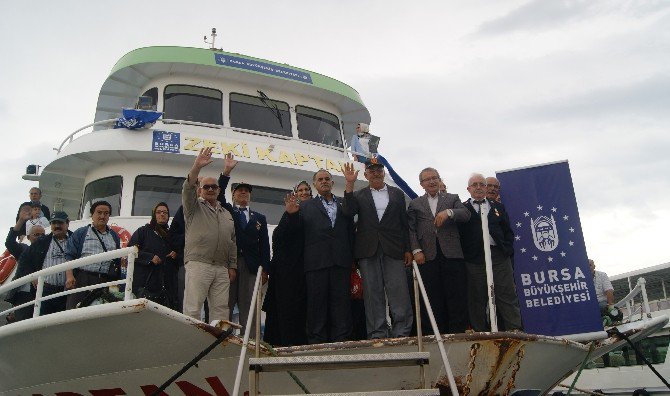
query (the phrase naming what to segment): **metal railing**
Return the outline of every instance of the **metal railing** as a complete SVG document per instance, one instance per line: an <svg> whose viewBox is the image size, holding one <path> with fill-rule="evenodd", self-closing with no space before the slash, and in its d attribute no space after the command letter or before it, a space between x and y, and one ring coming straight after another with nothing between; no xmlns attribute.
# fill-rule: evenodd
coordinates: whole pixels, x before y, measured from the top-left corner
<svg viewBox="0 0 670 396"><path fill-rule="evenodd" d="M4 285L0 286L0 295L14 289L17 289L27 284L37 281L35 299L31 301L18 305L4 311L0 312L0 316L3 316L14 311L34 305L33 313L33 317L40 316L41 302L79 292L117 285L126 285L124 296L124 300L129 300L133 298L132 289L133 275L135 260L138 251L137 247L133 246L84 257L41 270L12 281ZM127 256L127 274L125 279L116 280L79 288L68 289L62 292L52 294L47 296L43 296L44 280L46 276L56 274L88 265L121 258Z"/></svg>
<svg viewBox="0 0 670 396"><path fill-rule="evenodd" d="M631 321L636 313L634 299L640 295L642 300L640 304L641 309L640 312L640 320L648 320L651 316L651 311L645 286L646 282L644 278L638 278L635 288L629 292L629 294L624 297L618 302L614 304L615 307L620 308L626 307L627 311L627 316L623 321Z"/></svg>

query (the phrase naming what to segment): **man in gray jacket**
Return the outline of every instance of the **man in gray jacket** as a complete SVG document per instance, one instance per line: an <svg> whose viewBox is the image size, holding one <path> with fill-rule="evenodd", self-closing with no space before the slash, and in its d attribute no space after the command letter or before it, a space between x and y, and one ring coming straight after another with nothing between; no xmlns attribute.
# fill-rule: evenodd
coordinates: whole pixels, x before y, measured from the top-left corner
<svg viewBox="0 0 670 396"><path fill-rule="evenodd" d="M468 325L468 315L466 298L467 292L467 280L466 271L457 223L470 220L470 212L461 202L457 194L439 193L441 179L438 172L433 168L426 168L420 172L419 180L426 193L412 201L408 208L410 242L414 259L418 265L440 333L460 333L465 331ZM429 323L424 307L422 306L422 321L424 329Z"/></svg>
<svg viewBox="0 0 670 396"><path fill-rule="evenodd" d="M345 164L342 169L346 180L343 209L351 216L358 215L355 237L354 258L358 259L362 274L367 333L368 339L409 336L413 321L409 291L405 273L404 266L411 265L412 255L410 251L407 214L405 207L405 195L400 189L384 184L384 165L372 158L365 162L365 177L369 182L369 186L353 193L353 188L358 174L352 163ZM386 320L386 300L388 302L392 325L390 335Z"/></svg>
<svg viewBox="0 0 670 396"><path fill-rule="evenodd" d="M212 147L207 147L200 151L183 185L182 200L185 223L185 246L184 251L185 273L185 284L183 313L196 319L200 319L202 306L206 297L209 305L209 317L213 320L229 319L228 297L231 280L235 280L237 252L234 223L230 212L223 208L218 201L219 187L216 179L212 177L203 177L200 182L201 198L197 196L197 181L200 170L213 162L211 156Z"/></svg>

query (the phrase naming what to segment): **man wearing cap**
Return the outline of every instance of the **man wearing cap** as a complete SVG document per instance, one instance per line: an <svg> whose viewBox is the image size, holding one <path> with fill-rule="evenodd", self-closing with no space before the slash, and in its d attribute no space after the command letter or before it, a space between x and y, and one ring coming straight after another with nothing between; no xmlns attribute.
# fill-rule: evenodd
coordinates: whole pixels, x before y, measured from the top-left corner
<svg viewBox="0 0 670 396"><path fill-rule="evenodd" d="M252 189L250 184L243 182L231 185L233 205L227 202L225 196L225 190L230 180L230 174L238 163L233 157L232 153L227 153L224 158L224 168L218 180L220 190L218 200L232 214L234 221L237 246L237 278L231 284L229 296L229 305L232 316L233 307L237 304L239 312L239 323L246 326L257 272L260 266L264 267L263 276L263 283L267 282L267 272L270 259L270 250L269 237L266 218L263 214L250 210L249 206Z"/></svg>
<svg viewBox="0 0 670 396"><path fill-rule="evenodd" d="M51 234L43 236L33 242L27 250L22 254L18 264L17 277L22 277L35 272L64 263L66 261L65 250L67 244L68 238L72 233L68 230L69 222L69 218L65 212L54 212L50 220ZM44 278L43 296L47 296L58 293L63 292L66 285L66 276L65 272L61 272L49 275ZM41 302L40 316L62 311L66 309L66 296L46 300ZM33 281L33 287L36 287L38 281Z"/></svg>
<svg viewBox="0 0 670 396"><path fill-rule="evenodd" d="M185 283L183 313L199 320L205 297L208 302L210 320L226 320L230 317L228 301L230 284L236 278L237 252L234 222L230 213L221 206L217 199L220 189L215 178L206 176L200 180L200 197L198 197L198 177L201 169L212 163L212 148L208 147L200 150L184 183L182 191L182 201L185 224L185 244L184 251L185 273Z"/></svg>
<svg viewBox="0 0 670 396"><path fill-rule="evenodd" d="M368 186L355 192L353 190L359 171L355 171L352 163L343 164L343 173L346 180L343 209L351 216L358 215L356 227L354 250L354 258L359 260L359 264L362 274L367 333L368 338L406 337L410 334L413 322L411 302L404 267L411 265L412 257L409 240L408 221L405 205L405 194L399 189L384 183L384 166L373 158L366 161L364 176L370 182ZM386 317L386 303L387 299L393 327L389 333Z"/></svg>

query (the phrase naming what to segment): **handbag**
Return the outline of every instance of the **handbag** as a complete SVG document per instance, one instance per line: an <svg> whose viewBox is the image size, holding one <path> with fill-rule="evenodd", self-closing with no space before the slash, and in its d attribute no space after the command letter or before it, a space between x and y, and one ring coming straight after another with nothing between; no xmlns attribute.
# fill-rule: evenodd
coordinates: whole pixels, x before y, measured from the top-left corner
<svg viewBox="0 0 670 396"><path fill-rule="evenodd" d="M144 285L138 289L137 298L145 298L149 300L162 305L166 307L170 307L170 298L168 293L165 287L164 278L162 269L163 268L159 269L160 273L160 290L157 292L153 292L149 290L149 283L152 276L154 272L155 268L152 268L149 275L146 280Z"/></svg>
<svg viewBox="0 0 670 396"><path fill-rule="evenodd" d="M355 265L352 265L352 269L350 277L351 288L350 290L351 294L351 298L355 300L359 300L363 298L363 288L361 275L359 269L357 269Z"/></svg>
<svg viewBox="0 0 670 396"><path fill-rule="evenodd" d="M116 259L110 262L108 269L107 276L112 280L117 280L121 279L121 264L120 260ZM108 251L104 243L95 228L91 226L91 228L101 244L104 252Z"/></svg>

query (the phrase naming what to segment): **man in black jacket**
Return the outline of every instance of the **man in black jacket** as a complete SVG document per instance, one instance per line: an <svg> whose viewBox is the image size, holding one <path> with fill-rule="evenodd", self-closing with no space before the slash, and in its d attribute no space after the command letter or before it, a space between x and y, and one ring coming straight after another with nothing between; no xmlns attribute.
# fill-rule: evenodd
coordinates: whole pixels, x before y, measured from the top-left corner
<svg viewBox="0 0 670 396"><path fill-rule="evenodd" d="M358 215L355 237L354 258L359 260L359 266L362 273L367 333L368 338L406 337L410 334L413 321L411 305L404 267L410 265L413 259L410 247L407 214L405 207L405 195L400 189L384 184L384 165L369 158L365 163L365 177L369 182L369 186L353 193L354 184L358 175L351 163L344 165L343 170L346 181L343 209L351 216ZM392 323L390 335L386 319L386 303L387 299Z"/></svg>
<svg viewBox="0 0 670 396"><path fill-rule="evenodd" d="M502 320L502 329L507 330L521 330L522 326L511 261L510 257L513 253L513 246L514 235L510 226L509 218L503 206L497 202L486 199L486 182L484 176L480 174L473 174L469 179L467 188L471 195L470 199L464 202L465 207L472 213L469 222L459 224L459 229L464 256L467 262L468 286L468 300L470 321L474 331L488 331L486 311L488 300L484 245L482 231L482 218L487 217L490 237L490 247L496 308Z"/></svg>
<svg viewBox="0 0 670 396"><path fill-rule="evenodd" d="M69 220L66 212L54 212L50 220L51 234L47 235L41 237L31 244L29 248L22 254L18 264L17 277L21 277L38 271L47 268L58 265L66 261L65 256L65 249L68 236L72 233L68 230ZM66 279L65 272L47 275L44 280L43 296L47 296L64 291L66 284ZM45 315L65 310L66 296L42 301L41 306L40 315ZM37 286L37 281L33 281L33 287Z"/></svg>
<svg viewBox="0 0 670 396"><path fill-rule="evenodd" d="M231 190L233 198L233 205L227 202L225 196L225 191L230 181L230 174L238 163L230 152L224 156L224 168L219 178L218 182L220 189L218 200L231 214L234 220L237 246L237 277L231 284L229 292L229 304L231 316L236 303L239 311L239 323L246 326L250 308L254 285L258 269L261 265L264 269L263 273L263 283L267 282L267 272L270 259L270 245L266 217L262 214L249 208L251 198L252 186L243 182L232 185Z"/></svg>
<svg viewBox="0 0 670 396"><path fill-rule="evenodd" d="M318 193L316 197L299 203L293 194L288 195L285 204L289 219L289 228L304 231L304 265L307 289L307 336L309 344L344 341L350 337L352 326L350 303L350 276L352 264L353 226L352 217L345 213L337 198L332 193L333 182L331 174L322 168L313 175L313 183Z"/></svg>

